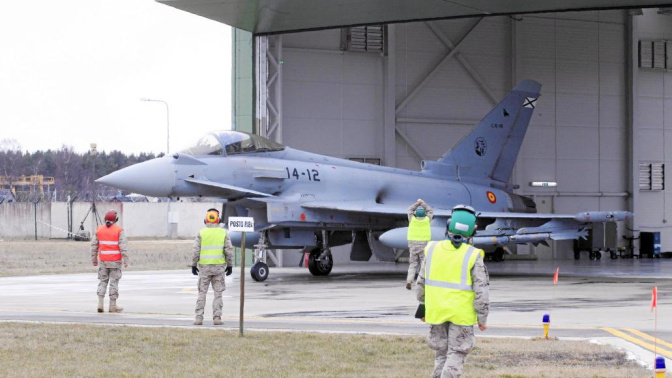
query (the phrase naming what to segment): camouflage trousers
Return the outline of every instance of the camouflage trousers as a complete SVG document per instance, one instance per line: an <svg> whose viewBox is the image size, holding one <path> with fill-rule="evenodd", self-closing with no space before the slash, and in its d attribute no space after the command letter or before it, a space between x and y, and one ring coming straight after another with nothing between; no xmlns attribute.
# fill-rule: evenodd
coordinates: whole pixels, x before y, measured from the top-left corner
<svg viewBox="0 0 672 378"><path fill-rule="evenodd" d="M432 378L459 378L463 371L463 365L466 360L468 354L473 348L475 343L474 326L460 326L448 322L438 325L431 325L430 332L427 341L431 349L435 350L435 366Z"/></svg>
<svg viewBox="0 0 672 378"><path fill-rule="evenodd" d="M222 294L225 289L225 265L203 265L199 264L198 297L195 312L197 317L203 318L205 305L206 305L206 298L209 287L212 285L214 294L213 309L213 317L220 317L221 319L223 305Z"/></svg>
<svg viewBox="0 0 672 378"><path fill-rule="evenodd" d="M409 244L409 265L406 283L411 283L415 280L416 274L424 259L424 250L427 244L427 242L410 241Z"/></svg>
<svg viewBox="0 0 672 378"><path fill-rule="evenodd" d="M97 293L98 297L104 297L106 293L107 287L109 281L109 298L115 300L118 298L119 282L122 277L122 272L120 268L107 268L101 265L98 270L98 275L99 283Z"/></svg>

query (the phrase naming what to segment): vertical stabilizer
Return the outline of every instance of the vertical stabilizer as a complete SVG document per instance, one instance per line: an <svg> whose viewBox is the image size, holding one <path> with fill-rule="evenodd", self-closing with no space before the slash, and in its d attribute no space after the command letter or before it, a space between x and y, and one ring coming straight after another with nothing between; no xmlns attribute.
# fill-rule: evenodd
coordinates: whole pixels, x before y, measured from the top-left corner
<svg viewBox="0 0 672 378"><path fill-rule="evenodd" d="M494 181L506 184L509 180L537 100L540 94L541 84L531 80L525 80L520 83L498 104L489 112L471 132L434 164L425 164L426 169L438 174L449 172L455 172L459 179L469 181ZM444 167L453 167L448 170Z"/></svg>

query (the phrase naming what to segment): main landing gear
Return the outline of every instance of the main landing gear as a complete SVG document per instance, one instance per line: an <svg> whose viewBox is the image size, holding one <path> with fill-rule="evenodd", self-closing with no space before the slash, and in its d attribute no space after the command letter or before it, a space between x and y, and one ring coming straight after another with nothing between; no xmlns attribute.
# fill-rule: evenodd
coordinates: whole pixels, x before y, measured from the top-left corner
<svg viewBox="0 0 672 378"><path fill-rule="evenodd" d="M307 247L303 250L310 253L308 259L308 269L313 276L327 276L331 272L333 265L333 258L329 246L329 235L326 230L322 230L322 238L318 242L319 247L313 248L309 251L306 251Z"/></svg>
<svg viewBox="0 0 672 378"><path fill-rule="evenodd" d="M313 276L327 276L331 271L333 267L333 258L330 249L326 248L321 250L318 248L313 248L309 255L308 260L308 268L310 272Z"/></svg>

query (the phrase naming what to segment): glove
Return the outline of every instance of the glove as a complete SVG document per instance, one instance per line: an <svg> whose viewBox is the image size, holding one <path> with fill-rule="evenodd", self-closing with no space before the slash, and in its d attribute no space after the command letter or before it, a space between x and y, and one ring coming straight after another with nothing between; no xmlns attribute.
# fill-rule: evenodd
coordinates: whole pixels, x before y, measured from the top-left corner
<svg viewBox="0 0 672 378"><path fill-rule="evenodd" d="M414 317L418 319L422 319L424 322L425 314L425 305L424 303L420 303L417 308Z"/></svg>
<svg viewBox="0 0 672 378"><path fill-rule="evenodd" d="M193 266L191 267L192 273L192 274L197 276L199 273L199 268L198 270L197 266Z"/></svg>
<svg viewBox="0 0 672 378"><path fill-rule="evenodd" d="M226 272L226 276L228 276L232 274L233 268L232 266L228 266L225 271Z"/></svg>
<svg viewBox="0 0 672 378"><path fill-rule="evenodd" d="M92 263L94 267L97 266L98 266L98 262L94 262Z"/></svg>

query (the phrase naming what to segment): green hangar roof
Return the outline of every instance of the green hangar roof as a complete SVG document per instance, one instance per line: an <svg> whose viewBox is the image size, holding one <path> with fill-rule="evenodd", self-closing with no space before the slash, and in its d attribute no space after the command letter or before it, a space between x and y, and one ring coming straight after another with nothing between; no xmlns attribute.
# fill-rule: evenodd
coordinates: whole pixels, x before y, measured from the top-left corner
<svg viewBox="0 0 672 378"><path fill-rule="evenodd" d="M672 1L656 0L453 0L156 0L161 3L260 35L342 27L347 26L429 20L514 14L610 9L665 7L672 5Z"/></svg>

